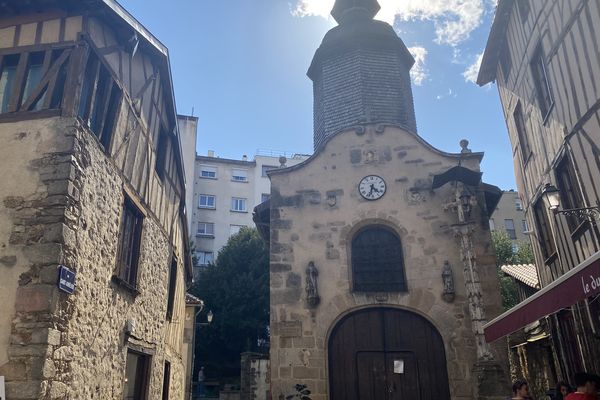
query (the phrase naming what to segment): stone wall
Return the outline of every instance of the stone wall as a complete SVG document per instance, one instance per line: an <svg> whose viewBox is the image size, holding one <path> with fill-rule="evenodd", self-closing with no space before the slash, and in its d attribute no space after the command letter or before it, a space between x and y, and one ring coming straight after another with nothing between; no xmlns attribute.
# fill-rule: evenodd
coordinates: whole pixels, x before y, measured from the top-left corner
<svg viewBox="0 0 600 400"><path fill-rule="evenodd" d="M54 118L2 125L1 159L4 170L14 168L10 186L2 185L0 216L3 270L7 270L0 316L0 374L7 378L7 397L13 399L72 398L121 398L128 345L147 350L152 356L149 399L159 399L162 392L164 360L171 362L171 399L184 399L184 365L181 354L184 312L184 267L180 264L174 314L170 324L165 319L169 267L173 250L183 261L182 245L173 248L168 235L148 209L144 223L140 258L137 296L111 282L115 266L124 191L127 184L111 159L106 156L93 135L78 126L74 119ZM64 264L77 272L76 293L70 296L56 289L58 264ZM133 321L133 331L125 335L126 321Z"/></svg>
<svg viewBox="0 0 600 400"><path fill-rule="evenodd" d="M449 184L434 191L430 189L433 175L460 164L478 172L481 155L467 154L461 157L436 150L415 135L391 126L370 126L335 135L323 149L304 164L271 174L272 184L271 209L271 367L272 396L274 400L293 393L294 384L307 384L314 400L322 400L328 397L327 345L331 328L345 315L358 309L382 305L406 309L426 317L437 329L444 339L452 399L474 399L476 389L474 365L478 362L477 347L465 285L464 264L460 241L456 234L457 214L448 207L448 203L456 200L454 188ZM402 242L408 288L406 293L357 293L351 291L351 280L349 239L361 228L370 224L383 224L397 232ZM479 206L475 202L469 226L475 255L484 308L488 319L501 313L501 304L485 206ZM379 175L387 181L387 193L375 202L366 201L358 194L357 185L361 178L371 174ZM311 260L318 269L318 287L321 298L320 305L314 310L306 303L305 270ZM445 260L451 264L454 273L456 296L452 303L442 300L443 284L441 275ZM500 344L491 350L503 367L505 348ZM478 204L483 205L483 195L477 193Z"/></svg>
<svg viewBox="0 0 600 400"><path fill-rule="evenodd" d="M241 381L240 396L241 400L267 400L267 397L269 390L270 379L269 372L270 367L269 362L268 355L257 353L248 353L241 353Z"/></svg>

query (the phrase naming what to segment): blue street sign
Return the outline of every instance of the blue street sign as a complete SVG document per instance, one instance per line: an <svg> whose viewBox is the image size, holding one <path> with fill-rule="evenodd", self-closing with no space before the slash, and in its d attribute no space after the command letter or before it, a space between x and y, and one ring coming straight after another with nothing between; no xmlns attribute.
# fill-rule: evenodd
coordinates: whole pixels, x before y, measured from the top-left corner
<svg viewBox="0 0 600 400"><path fill-rule="evenodd" d="M69 294L73 294L75 289L75 280L76 276L75 272L63 265L59 265L59 280L58 285L59 289Z"/></svg>

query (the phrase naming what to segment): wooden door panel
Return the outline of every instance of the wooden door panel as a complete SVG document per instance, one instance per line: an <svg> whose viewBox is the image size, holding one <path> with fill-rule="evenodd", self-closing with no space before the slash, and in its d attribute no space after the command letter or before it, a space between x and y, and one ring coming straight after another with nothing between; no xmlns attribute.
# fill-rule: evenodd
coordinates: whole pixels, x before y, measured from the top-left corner
<svg viewBox="0 0 600 400"><path fill-rule="evenodd" d="M358 352L356 357L357 373L356 377L358 397L359 400L387 400L386 366L386 360L385 353L381 352Z"/></svg>
<svg viewBox="0 0 600 400"><path fill-rule="evenodd" d="M421 395L419 380L419 370L417 360L413 352L388 352L386 355L386 372L388 391L388 400L421 400ZM401 362L403 367L401 372L396 370L395 362Z"/></svg>

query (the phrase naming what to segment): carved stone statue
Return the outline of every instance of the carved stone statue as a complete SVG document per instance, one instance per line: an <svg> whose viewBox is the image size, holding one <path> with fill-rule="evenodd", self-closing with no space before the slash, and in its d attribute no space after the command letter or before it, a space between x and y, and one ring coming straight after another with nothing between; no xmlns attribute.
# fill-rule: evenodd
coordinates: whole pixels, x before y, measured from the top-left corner
<svg viewBox="0 0 600 400"><path fill-rule="evenodd" d="M442 274L443 284L443 299L448 302L453 302L455 295L455 288L452 268L451 267L448 261L445 261Z"/></svg>
<svg viewBox="0 0 600 400"><path fill-rule="evenodd" d="M314 262L310 261L306 269L306 285L307 303L310 308L316 308L320 302L320 297L318 293L317 279L318 275L318 271L314 264Z"/></svg>

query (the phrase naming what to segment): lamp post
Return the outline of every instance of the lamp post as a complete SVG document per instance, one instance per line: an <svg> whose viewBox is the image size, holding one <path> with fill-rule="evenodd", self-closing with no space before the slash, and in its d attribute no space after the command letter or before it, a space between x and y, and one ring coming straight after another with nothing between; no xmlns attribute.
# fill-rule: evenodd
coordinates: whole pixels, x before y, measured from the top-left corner
<svg viewBox="0 0 600 400"><path fill-rule="evenodd" d="M600 217L600 207L598 206L587 207L568 209L560 210L560 190L551 184L546 184L542 192L542 196L547 207L555 214L561 214L569 216L575 216L581 219L590 218L596 218Z"/></svg>
<svg viewBox="0 0 600 400"><path fill-rule="evenodd" d="M190 390L190 400L194 397L193 383L194 379L197 375L194 372L195 365L196 359L196 351L197 353L196 344L196 331L198 326L207 326L212 322L214 315L210 309L206 315L206 322L197 322L198 317L203 310L203 306L194 314L194 319L193 340L192 340L194 348L193 351L192 364L191 368L192 378L190 381L192 385L192 390Z"/></svg>

